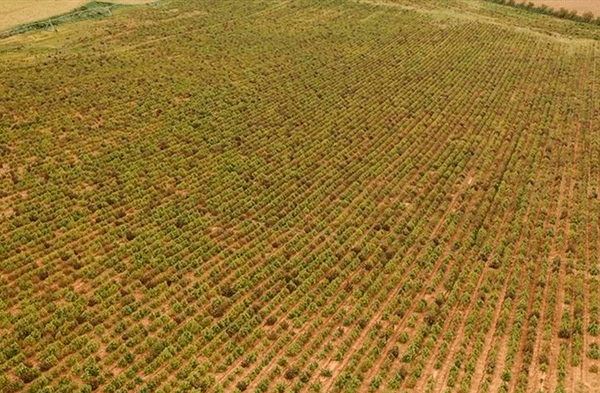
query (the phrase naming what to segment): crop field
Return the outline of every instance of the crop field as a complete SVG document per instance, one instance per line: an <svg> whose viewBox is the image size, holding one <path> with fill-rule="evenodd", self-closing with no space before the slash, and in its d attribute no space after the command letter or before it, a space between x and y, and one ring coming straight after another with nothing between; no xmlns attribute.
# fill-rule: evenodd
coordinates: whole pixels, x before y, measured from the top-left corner
<svg viewBox="0 0 600 393"><path fill-rule="evenodd" d="M47 18L57 14L68 12L87 3L87 0L66 0L62 1L52 0L31 1L21 0L3 0L0 4L0 30L21 24Z"/></svg>
<svg viewBox="0 0 600 393"><path fill-rule="evenodd" d="M6 29L12 27L22 24L44 19L60 14L71 11L90 2L92 0L0 0L0 30ZM151 0L101 0L104 2L110 3L135 4L141 4L149 2Z"/></svg>
<svg viewBox="0 0 600 393"><path fill-rule="evenodd" d="M593 12L596 16L600 16L600 3L596 0L532 0L533 4L540 5L544 4L557 10L561 8L564 8L568 10L576 10L581 15L587 11Z"/></svg>
<svg viewBox="0 0 600 393"><path fill-rule="evenodd" d="M111 18L68 24L58 32L35 32L0 41L0 392L86 393L93 392L279 392L550 393L600 391L600 27L520 11L481 0L246 0L174 0L161 7L122 9Z"/></svg>

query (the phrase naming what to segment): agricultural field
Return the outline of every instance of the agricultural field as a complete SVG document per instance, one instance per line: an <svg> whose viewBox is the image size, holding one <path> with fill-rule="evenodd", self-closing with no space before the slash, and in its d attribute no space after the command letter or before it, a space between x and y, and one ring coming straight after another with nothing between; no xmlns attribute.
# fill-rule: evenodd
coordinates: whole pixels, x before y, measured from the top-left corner
<svg viewBox="0 0 600 393"><path fill-rule="evenodd" d="M20 24L34 21L40 19L44 19L48 17L70 11L88 2L85 0L65 0L63 1L51 0L31 1L15 0L0 1L0 30L12 27Z"/></svg>
<svg viewBox="0 0 600 393"><path fill-rule="evenodd" d="M561 8L564 8L568 10L576 10L581 15L586 12L593 12L596 16L600 16L600 2L593 0L532 0L533 3L537 5L546 5L553 8L557 10Z"/></svg>
<svg viewBox="0 0 600 393"><path fill-rule="evenodd" d="M90 0L2 0L0 3L0 30L6 29L12 27L22 24L44 19L60 14L66 13L76 9L90 2ZM147 3L151 0L102 0L103 2L110 3L129 4L133 5Z"/></svg>
<svg viewBox="0 0 600 393"><path fill-rule="evenodd" d="M477 0L173 0L162 6L120 9L110 18L61 25L59 32L41 31L0 40L0 392L86 393L93 392L281 392L548 393L600 392L600 28Z"/></svg>

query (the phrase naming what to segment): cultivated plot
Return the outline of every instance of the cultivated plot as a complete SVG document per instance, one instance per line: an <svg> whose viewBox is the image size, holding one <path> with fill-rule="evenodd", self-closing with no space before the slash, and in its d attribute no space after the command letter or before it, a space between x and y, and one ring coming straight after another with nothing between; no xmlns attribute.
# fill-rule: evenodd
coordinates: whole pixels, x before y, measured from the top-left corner
<svg viewBox="0 0 600 393"><path fill-rule="evenodd" d="M0 30L7 29L19 25L49 18L53 16L69 12L90 2L90 0L2 0L0 3ZM143 4L151 1L146 0L106 0L105 3L134 4Z"/></svg>
<svg viewBox="0 0 600 393"><path fill-rule="evenodd" d="M568 10L577 10L580 16L585 12L593 12L596 16L600 16L600 2L595 0L532 0L533 3L537 5L546 5L553 8L557 10L561 8L564 8Z"/></svg>
<svg viewBox="0 0 600 393"><path fill-rule="evenodd" d="M593 26L529 14L485 2L453 0L451 9L436 0L366 3L339 0L241 1L176 0L161 9L136 9L99 22L87 21L34 43L17 36L0 45L0 385L8 392L205 392L599 392L600 270L600 46Z"/></svg>

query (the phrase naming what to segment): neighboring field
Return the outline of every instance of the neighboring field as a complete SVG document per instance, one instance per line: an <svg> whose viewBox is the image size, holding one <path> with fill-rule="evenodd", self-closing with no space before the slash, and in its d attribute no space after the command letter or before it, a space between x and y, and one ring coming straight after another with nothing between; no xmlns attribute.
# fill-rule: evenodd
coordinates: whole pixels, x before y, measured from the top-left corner
<svg viewBox="0 0 600 393"><path fill-rule="evenodd" d="M596 0L531 0L534 4L539 5L544 4L556 9L564 8L570 10L577 10L580 16L587 11L593 12L596 16L600 16L600 1Z"/></svg>
<svg viewBox="0 0 600 393"><path fill-rule="evenodd" d="M4 0L0 2L0 30L24 23L31 22L36 20L45 19L54 15L68 12L87 3L87 0L28 0Z"/></svg>
<svg viewBox="0 0 600 393"><path fill-rule="evenodd" d="M12 27L17 25L44 19L60 14L71 11L90 2L90 0L0 0L0 30ZM140 4L150 2L147 0L101 0L105 2L111 2L125 4Z"/></svg>
<svg viewBox="0 0 600 393"><path fill-rule="evenodd" d="M66 26L57 33L43 32L0 40L0 392L391 392L600 392L600 260L600 45L598 28L474 0L423 0L369 3L344 0L181 0L161 8L124 10L112 18Z"/></svg>

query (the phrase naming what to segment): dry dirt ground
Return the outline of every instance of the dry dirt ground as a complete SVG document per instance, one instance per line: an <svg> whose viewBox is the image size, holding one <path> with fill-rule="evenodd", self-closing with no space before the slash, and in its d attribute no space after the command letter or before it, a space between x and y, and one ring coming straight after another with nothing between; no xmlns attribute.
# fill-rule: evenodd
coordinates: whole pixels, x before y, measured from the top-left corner
<svg viewBox="0 0 600 393"><path fill-rule="evenodd" d="M63 13L68 12L89 2L89 0L0 0L0 30L6 29L21 24L43 19ZM147 0L117 0L119 1L103 0L109 2L114 2L130 4L140 4L150 2Z"/></svg>
<svg viewBox="0 0 600 393"><path fill-rule="evenodd" d="M538 5L544 4L556 9L564 8L570 10L577 10L580 15L584 12L589 11L593 12L596 16L600 16L600 0L529 0Z"/></svg>

